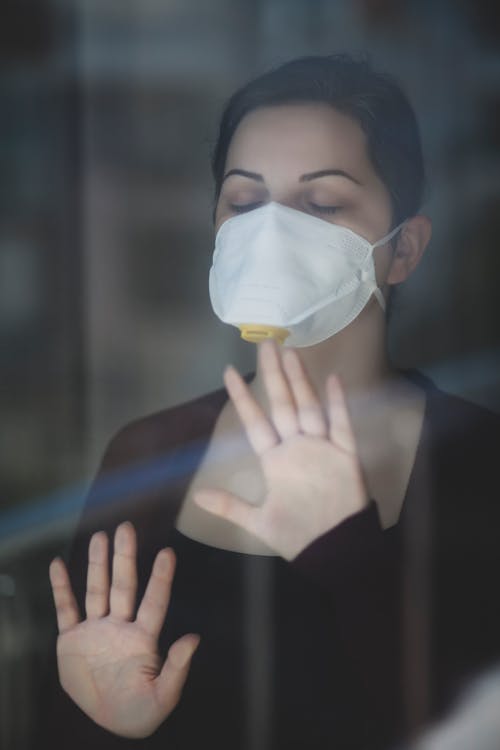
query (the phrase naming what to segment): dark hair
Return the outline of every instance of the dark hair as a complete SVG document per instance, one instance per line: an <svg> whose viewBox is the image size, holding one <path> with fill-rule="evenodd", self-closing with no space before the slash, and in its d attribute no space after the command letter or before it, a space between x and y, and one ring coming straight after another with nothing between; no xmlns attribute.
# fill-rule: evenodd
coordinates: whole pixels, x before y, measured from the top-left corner
<svg viewBox="0 0 500 750"><path fill-rule="evenodd" d="M215 199L218 200L222 184L228 148L237 127L244 116L259 107L302 102L318 102L325 103L350 116L360 125L366 136L369 156L377 173L389 191L392 203L394 226L417 212L421 203L425 179L421 143L415 115L410 103L398 84L390 76L375 71L367 61L343 55L313 56L295 59L254 79L238 90L229 100L222 114L218 136L212 158L212 168L215 181Z"/></svg>

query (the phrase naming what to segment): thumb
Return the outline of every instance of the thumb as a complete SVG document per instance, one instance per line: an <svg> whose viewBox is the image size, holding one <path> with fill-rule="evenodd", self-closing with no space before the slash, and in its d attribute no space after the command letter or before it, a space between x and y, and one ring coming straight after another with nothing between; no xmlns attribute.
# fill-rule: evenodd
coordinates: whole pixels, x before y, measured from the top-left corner
<svg viewBox="0 0 500 750"><path fill-rule="evenodd" d="M252 505L233 494L224 490L201 489L194 493L194 499L197 505L207 511L226 520L230 521L251 533L255 533L257 526L257 515L260 509Z"/></svg>
<svg viewBox="0 0 500 750"><path fill-rule="evenodd" d="M192 657L200 641L200 636L193 634L187 634L173 643L168 652L167 658L156 681L157 685L158 703L164 709L164 719L171 713L179 701L185 683L189 672Z"/></svg>

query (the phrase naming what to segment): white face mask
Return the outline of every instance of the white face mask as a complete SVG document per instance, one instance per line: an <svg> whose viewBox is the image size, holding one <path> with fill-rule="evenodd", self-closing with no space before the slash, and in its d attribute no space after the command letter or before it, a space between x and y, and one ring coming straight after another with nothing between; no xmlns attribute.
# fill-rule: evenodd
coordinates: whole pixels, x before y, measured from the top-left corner
<svg viewBox="0 0 500 750"><path fill-rule="evenodd" d="M262 207L226 220L218 231L209 280L210 297L215 314L224 322L239 327L243 338L256 343L272 336L288 346L302 347L316 344L340 331L358 316L373 294L385 310L384 297L377 286L372 255L374 248L387 242L398 232L402 224L374 244L346 228L271 201Z"/></svg>

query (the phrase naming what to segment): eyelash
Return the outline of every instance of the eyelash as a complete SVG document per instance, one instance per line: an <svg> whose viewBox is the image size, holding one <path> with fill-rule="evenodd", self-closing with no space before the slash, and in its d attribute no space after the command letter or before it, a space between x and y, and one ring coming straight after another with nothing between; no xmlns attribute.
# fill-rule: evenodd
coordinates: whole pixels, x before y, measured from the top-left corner
<svg viewBox="0 0 500 750"><path fill-rule="evenodd" d="M313 209L315 211L318 213L323 214L329 214L331 215L337 212L340 208L340 206L321 206L316 204L310 203L310 205Z"/></svg>
<svg viewBox="0 0 500 750"><path fill-rule="evenodd" d="M248 212L257 208L262 205L262 201L246 204L230 204L230 209L235 213L239 214ZM328 215L332 215L336 213L340 208L340 206L323 206L313 203L309 203L310 206L316 213Z"/></svg>
<svg viewBox="0 0 500 750"><path fill-rule="evenodd" d="M252 203L240 205L236 204L230 204L230 208L233 212L238 213L244 213L252 210L262 205L262 201Z"/></svg>

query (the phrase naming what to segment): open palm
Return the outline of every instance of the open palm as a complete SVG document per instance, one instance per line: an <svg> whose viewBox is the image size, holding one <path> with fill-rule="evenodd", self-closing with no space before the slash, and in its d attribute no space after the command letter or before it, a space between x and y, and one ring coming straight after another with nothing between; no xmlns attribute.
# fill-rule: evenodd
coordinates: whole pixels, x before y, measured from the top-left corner
<svg viewBox="0 0 500 750"><path fill-rule="evenodd" d="M50 565L50 576L56 608L59 631L57 654L60 680L64 689L81 709L98 724L112 732L125 737L146 737L160 725L178 703L189 669L190 660L200 638L193 634L185 635L171 646L164 665L158 651L158 638L166 615L175 567L175 555L171 549L161 550L156 557L146 590L134 620L137 586L135 530L131 524L125 523L118 527L115 536L111 587L108 572L108 538L102 531L94 534L90 542L86 600L86 620L81 621L65 564L58 558Z"/></svg>
<svg viewBox="0 0 500 750"><path fill-rule="evenodd" d="M323 407L296 352L288 348L281 354L271 341L260 345L259 362L270 406L269 418L265 413L238 372L231 367L226 370L225 383L250 443L259 460L266 487L262 505L256 507L227 491L207 489L196 491L195 500L202 508L239 525L259 538L286 559L291 560L314 540L366 506L368 499L361 471L356 444L341 386L337 378L331 375L327 382L327 406Z"/></svg>

